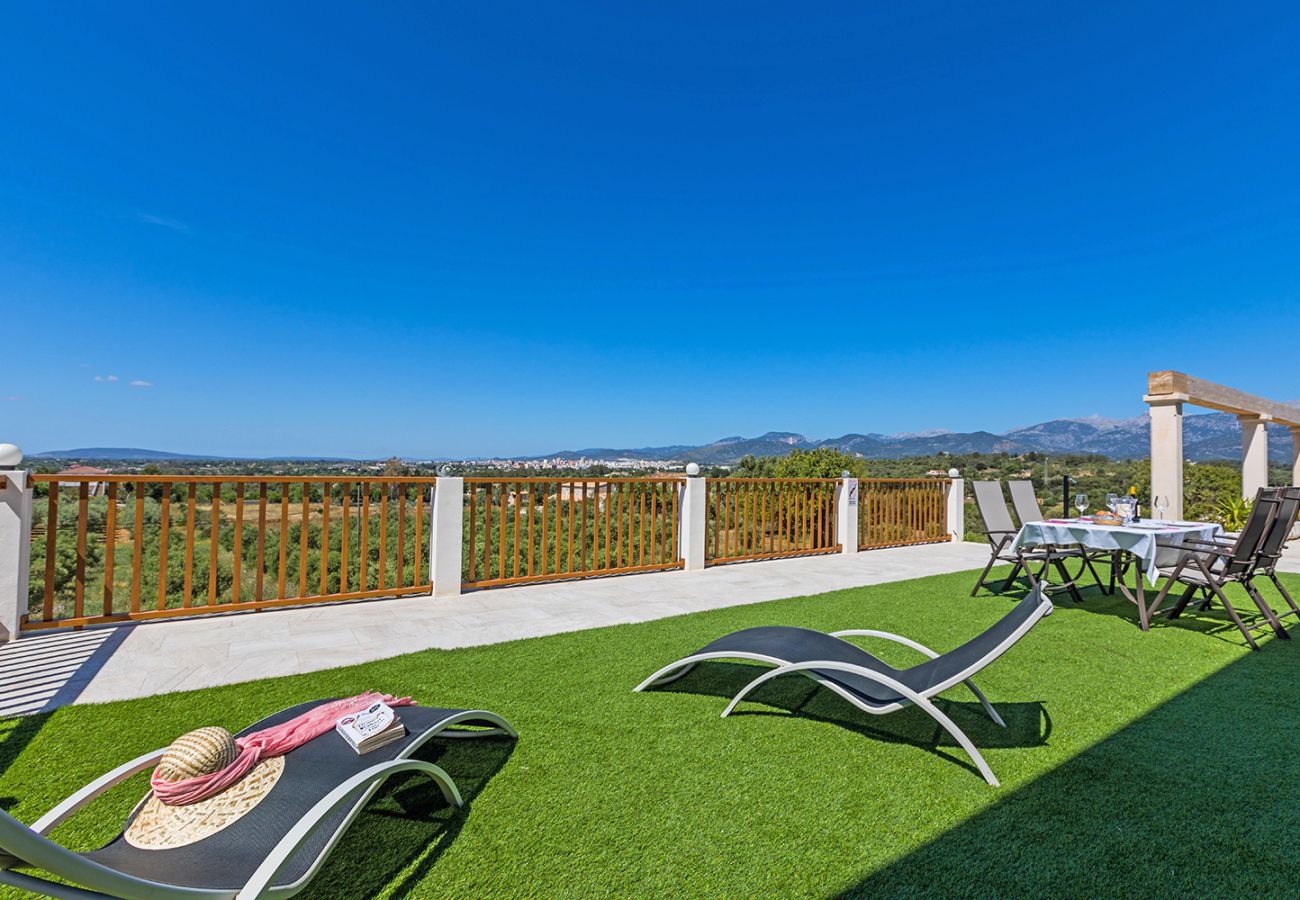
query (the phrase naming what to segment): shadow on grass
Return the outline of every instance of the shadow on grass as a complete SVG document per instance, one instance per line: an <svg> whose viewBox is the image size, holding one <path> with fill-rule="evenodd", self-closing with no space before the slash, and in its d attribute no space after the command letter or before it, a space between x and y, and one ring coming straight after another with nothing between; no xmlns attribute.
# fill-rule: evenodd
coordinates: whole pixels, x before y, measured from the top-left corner
<svg viewBox="0 0 1300 900"><path fill-rule="evenodd" d="M416 758L434 762L449 773L459 788L466 805L459 810L447 804L438 788L427 778L414 775L393 778L373 799L347 830L338 845L302 897L361 900L386 892L397 899L415 894L441 855L452 845L472 810L472 803L510 757L516 742L511 738L495 737L478 739L431 741L414 754Z"/></svg>
<svg viewBox="0 0 1300 900"><path fill-rule="evenodd" d="M983 778L963 750L947 751L959 745L930 715L913 707L877 717L856 708L839 696L804 677L780 677L756 689L731 715L732 719L751 716L793 716L831 724L859 734L871 740L915 746L961 766ZM991 720L977 700L961 701L940 697L933 701L980 749L1037 747L1046 744L1051 732L1051 720L1044 705L1038 701L994 704L1007 726L1001 728ZM650 690L659 692L697 694L729 700L768 666L705 660L679 680Z"/></svg>
<svg viewBox="0 0 1300 900"><path fill-rule="evenodd" d="M1295 788L1300 775L1295 736L1300 723L1300 680L1295 676L1300 657L1291 645L1274 641L1232 663L1024 787L1001 796L996 804L854 885L842 897L915 896L1139 896L1294 895L1292 836L1300 829L1300 809Z"/></svg>
<svg viewBox="0 0 1300 900"><path fill-rule="evenodd" d="M0 722L0 773L6 771L18 758L44 726L52 714L47 712L27 715L22 717ZM0 808L7 812L20 802L20 798L9 796L0 796Z"/></svg>
<svg viewBox="0 0 1300 900"><path fill-rule="evenodd" d="M1248 646L1242 634L1217 600L1207 606L1199 598L1192 601L1178 618L1170 619L1166 615L1183 593L1176 586L1165 600L1159 613L1150 619L1151 630L1170 628L1196 632L1244 649ZM1123 619L1139 628L1139 615L1136 605L1125 597L1117 586L1114 594L1109 594L1099 585L1081 580L1079 588L1083 603L1074 602L1066 591L1058 586L1051 596L1056 604ZM1248 627L1255 628L1256 639L1273 634L1246 591L1240 585L1228 584L1224 591ZM1010 601L1019 601L1033 586L1023 574L1007 587L1006 576L1010 570L1010 566L995 571L978 596L1002 597ZM1280 616L1286 609L1284 601L1262 577L1256 584L1265 600ZM1148 581L1145 585L1147 604L1153 606L1161 585L1153 587ZM1132 571L1130 567L1127 571L1129 590L1133 590ZM1104 567L1099 570L1104 581L1107 573Z"/></svg>

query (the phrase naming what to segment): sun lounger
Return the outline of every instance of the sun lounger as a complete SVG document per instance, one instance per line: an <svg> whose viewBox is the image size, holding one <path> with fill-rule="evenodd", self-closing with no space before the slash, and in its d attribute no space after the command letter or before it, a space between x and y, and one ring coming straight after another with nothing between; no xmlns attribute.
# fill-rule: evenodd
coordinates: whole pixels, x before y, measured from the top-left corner
<svg viewBox="0 0 1300 900"><path fill-rule="evenodd" d="M874 715L884 715L914 704L932 717L964 748L988 783L998 787L998 780L967 735L931 701L937 694L964 682L996 724L1006 727L1002 719L970 679L1015 645L1040 619L1052 612L1052 605L1038 586L997 623L957 648L942 655L912 640L886 632L871 630L853 630L825 633L798 627L774 626L745 629L723 637L655 672L635 688L639 691L676 681L702 661L725 659L749 660L775 666L743 687L722 713L725 718L755 688L784 674L797 672L829 689L859 709ZM903 644L929 657L927 661L906 669L896 669L845 639L849 637L872 637Z"/></svg>
<svg viewBox="0 0 1300 900"><path fill-rule="evenodd" d="M104 792L157 764L165 750L154 751L122 765L75 793L29 827L0 812L0 882L56 898L116 898L212 900L291 896L306 887L338 840L371 797L389 777L406 772L420 773L436 783L449 803L461 807L462 798L452 778L437 765L410 757L432 738L460 738L518 734L504 719L488 711L437 709L414 706L401 708L400 717L409 731L403 739L359 756L335 734L323 735L286 754L279 780L255 806L215 833L187 845L163 849L141 849L126 840L126 829L101 849L76 854L47 838L46 834ZM323 701L282 710L245 730L245 734L285 722ZM22 870L39 870L81 887L58 884ZM145 805L143 799L130 818L137 816Z"/></svg>

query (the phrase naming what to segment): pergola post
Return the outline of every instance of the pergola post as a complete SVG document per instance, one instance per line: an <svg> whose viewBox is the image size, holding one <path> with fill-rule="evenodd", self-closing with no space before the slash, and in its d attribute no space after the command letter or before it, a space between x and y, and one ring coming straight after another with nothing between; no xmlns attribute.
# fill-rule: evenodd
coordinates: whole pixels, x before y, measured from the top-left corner
<svg viewBox="0 0 1300 900"><path fill-rule="evenodd" d="M1242 494L1245 499L1252 499L1260 488L1268 487L1268 449L1267 426L1270 417L1266 415L1239 415L1238 419L1242 426L1243 438L1242 471Z"/></svg>
<svg viewBox="0 0 1300 900"><path fill-rule="evenodd" d="M1151 483L1153 496L1167 496L1169 500L1168 515L1175 520L1183 519L1184 491L1183 404L1180 399L1148 398L1151 421Z"/></svg>

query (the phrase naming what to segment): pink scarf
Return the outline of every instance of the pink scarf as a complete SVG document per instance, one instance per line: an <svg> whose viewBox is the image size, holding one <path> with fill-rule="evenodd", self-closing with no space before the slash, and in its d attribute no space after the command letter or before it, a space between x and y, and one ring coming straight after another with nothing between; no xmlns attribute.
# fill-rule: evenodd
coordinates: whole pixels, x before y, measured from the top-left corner
<svg viewBox="0 0 1300 900"><path fill-rule="evenodd" d="M384 694L369 692L319 705L298 716L283 723L236 739L236 744L241 752L234 762L217 772L173 782L160 779L156 769L149 780L154 793L163 804L175 806L192 804L214 796L237 782L252 770L262 759L282 755L334 729L338 719L346 715L362 711L372 704L381 701L392 707L415 705L410 697L397 698Z"/></svg>

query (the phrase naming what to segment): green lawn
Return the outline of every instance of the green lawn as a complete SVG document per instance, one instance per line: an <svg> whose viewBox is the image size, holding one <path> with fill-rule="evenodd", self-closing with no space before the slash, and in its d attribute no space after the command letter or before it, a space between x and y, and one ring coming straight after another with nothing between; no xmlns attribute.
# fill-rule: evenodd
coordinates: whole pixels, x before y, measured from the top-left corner
<svg viewBox="0 0 1300 900"><path fill-rule="evenodd" d="M1004 787L988 788L952 741L918 710L871 718L798 676L771 683L729 720L718 718L726 700L754 671L747 664L706 664L665 690L635 695L630 688L654 669L729 630L760 624L792 624L824 629L871 627L902 633L943 651L981 630L1008 609L1011 598L966 596L975 573L964 573L464 650L422 652L362 666L135 701L65 708L52 714L0 722L0 805L26 822L105 769L205 723L237 729L287 704L374 688L445 706L482 706L507 716L523 733L519 741L452 742L429 753L459 781L471 804L454 815L425 786L405 781L387 792L359 819L305 897L904 895L1201 896L1232 891L1292 895L1292 840L1300 830L1300 653L1295 642L1267 641L1253 654L1221 618L1195 617L1140 633L1133 606L1089 591L1082 607L1067 601L977 681L1009 723L1005 731L988 722L969 693L955 689L943 706L982 749ZM145 788L142 776L55 833L78 849L106 840ZM900 663L917 659L906 647L871 645L883 657Z"/></svg>

